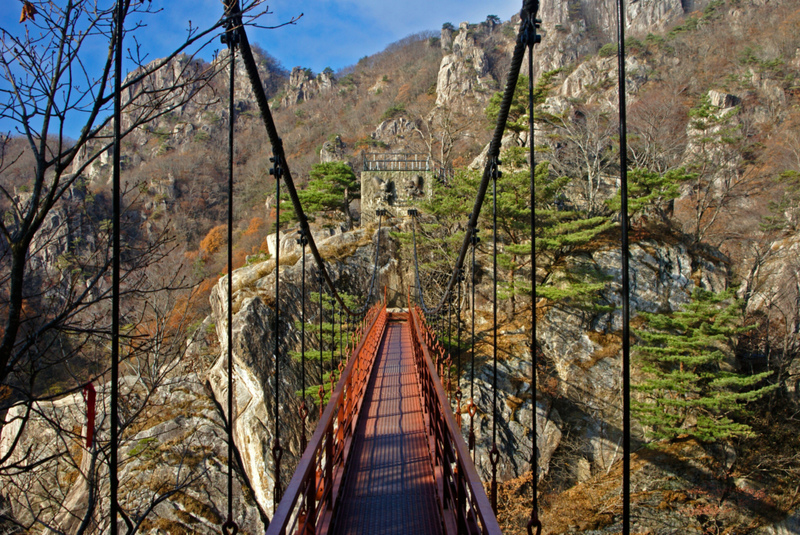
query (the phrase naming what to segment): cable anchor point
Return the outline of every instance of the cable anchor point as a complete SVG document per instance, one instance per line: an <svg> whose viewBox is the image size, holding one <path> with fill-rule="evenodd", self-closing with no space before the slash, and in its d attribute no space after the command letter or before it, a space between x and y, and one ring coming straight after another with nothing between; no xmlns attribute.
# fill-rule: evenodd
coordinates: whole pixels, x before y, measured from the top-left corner
<svg viewBox="0 0 800 535"><path fill-rule="evenodd" d="M229 517L226 521L222 526L222 533L225 535L236 535L239 530L238 525Z"/></svg>

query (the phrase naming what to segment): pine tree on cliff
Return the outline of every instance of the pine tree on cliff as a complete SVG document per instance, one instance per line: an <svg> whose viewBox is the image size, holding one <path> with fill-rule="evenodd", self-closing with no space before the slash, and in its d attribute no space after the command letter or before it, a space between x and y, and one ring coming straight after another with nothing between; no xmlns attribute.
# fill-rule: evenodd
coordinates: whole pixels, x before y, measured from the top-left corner
<svg viewBox="0 0 800 535"><path fill-rule="evenodd" d="M536 249L537 271L542 275L537 284L538 296L553 302L569 300L574 304L593 306L595 293L605 286L604 279L600 273L571 261L572 255L602 233L613 227L614 223L606 216L590 217L585 213L572 207L565 199L564 192L570 181L570 177L556 177L550 171L548 162L540 162L535 169L536 195ZM530 295L530 284L524 280L517 280L517 272L530 262L531 247L530 242L529 167L524 158L524 150L512 149L502 155L505 172L498 182L498 237L501 243L499 263L510 274L500 283L504 298L514 298L518 295ZM476 191L479 178L474 171L460 171L446 184L436 184L432 201L422 204L423 211L435 218L435 223L429 223L430 231L424 227L417 239L422 251L433 249L430 254L420 253L427 263L422 269L450 269L457 247L435 249L442 238L439 234L446 232L459 243L463 236L463 224L467 219ZM481 214L479 229L486 229L481 246L490 243L492 222L491 198L488 197ZM435 232L433 240L426 235ZM406 242L411 237L399 236Z"/></svg>
<svg viewBox="0 0 800 535"><path fill-rule="evenodd" d="M639 313L645 325L634 333L638 338L636 357L643 380L633 387L643 395L633 403L633 410L639 421L654 439L671 438L688 433L701 440L709 442L746 434L750 431L749 426L733 419L745 413L745 404L763 396L776 387L759 385L771 372L749 375L734 371L732 360L737 337L749 328L742 326L741 303L734 299L732 290L716 293L696 288L689 304L681 311L669 314Z"/></svg>
<svg viewBox="0 0 800 535"><path fill-rule="evenodd" d="M350 205L353 200L360 198L360 184L352 169L345 162L329 162L314 165L309 174L309 180L305 189L299 191L298 195L305 213L310 217L321 212L332 211L340 211L345 215L348 221L348 228L352 229L354 225ZM296 218L291 203L286 200L287 196L282 194L281 210L284 212L281 216L282 223Z"/></svg>

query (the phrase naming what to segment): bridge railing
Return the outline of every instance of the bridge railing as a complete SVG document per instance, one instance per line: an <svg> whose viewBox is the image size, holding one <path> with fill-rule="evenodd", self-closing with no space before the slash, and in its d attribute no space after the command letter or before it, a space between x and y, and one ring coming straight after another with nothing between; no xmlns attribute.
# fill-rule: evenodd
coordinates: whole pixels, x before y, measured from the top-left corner
<svg viewBox="0 0 800 535"><path fill-rule="evenodd" d="M274 514L267 531L267 535L302 534L326 534L329 529L335 504L343 487L344 468L352 449L353 436L357 423L365 391L385 328L387 317L385 302L369 310L365 331L346 365L289 484Z"/></svg>
<svg viewBox="0 0 800 535"><path fill-rule="evenodd" d="M409 317L415 361L423 400L426 426L428 431L430 451L433 464L445 534L483 534L500 535L501 531L486 493L472 461L468 447L461 433L461 429L451 409L447 394L441 380L429 346L435 345L435 338L423 320L419 309L412 306L409 298Z"/></svg>

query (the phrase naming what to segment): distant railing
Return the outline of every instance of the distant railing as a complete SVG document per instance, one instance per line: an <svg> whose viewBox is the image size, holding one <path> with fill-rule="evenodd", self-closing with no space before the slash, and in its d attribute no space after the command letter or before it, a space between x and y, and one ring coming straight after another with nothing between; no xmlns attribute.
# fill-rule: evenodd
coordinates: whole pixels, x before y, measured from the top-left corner
<svg viewBox="0 0 800 535"><path fill-rule="evenodd" d="M343 488L344 469L352 449L353 438L366 388L387 321L385 299L383 304L377 305L370 310L364 322L365 333L355 348L323 413L281 501L278 506L267 530L267 535L305 534L323 534L328 532L332 518L334 506Z"/></svg>
<svg viewBox="0 0 800 535"><path fill-rule="evenodd" d="M431 170L430 159L426 154L418 153L364 153L363 160L363 171L397 171L420 172L428 172Z"/></svg>
<svg viewBox="0 0 800 535"><path fill-rule="evenodd" d="M446 364L442 350L438 356L439 372L428 348L440 346L420 315L421 311L413 306L409 295L409 317L415 361L425 408L425 420L429 436L430 453L433 462L439 501L446 535L477 534L500 535L501 531L482 483L471 459L468 447L461 434L461 429L451 409L447 394L440 378Z"/></svg>

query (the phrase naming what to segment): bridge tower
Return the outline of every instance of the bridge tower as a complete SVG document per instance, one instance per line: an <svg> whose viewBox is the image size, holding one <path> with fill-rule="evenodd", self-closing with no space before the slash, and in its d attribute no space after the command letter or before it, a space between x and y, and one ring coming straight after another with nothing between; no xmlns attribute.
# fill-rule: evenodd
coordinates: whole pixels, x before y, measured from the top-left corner
<svg viewBox="0 0 800 535"><path fill-rule="evenodd" d="M364 153L361 177L361 209L362 225L377 221L376 210L387 209L394 217L405 217L408 209L416 206L419 201L430 199L432 195L434 178L436 174L427 155L418 153Z"/></svg>

